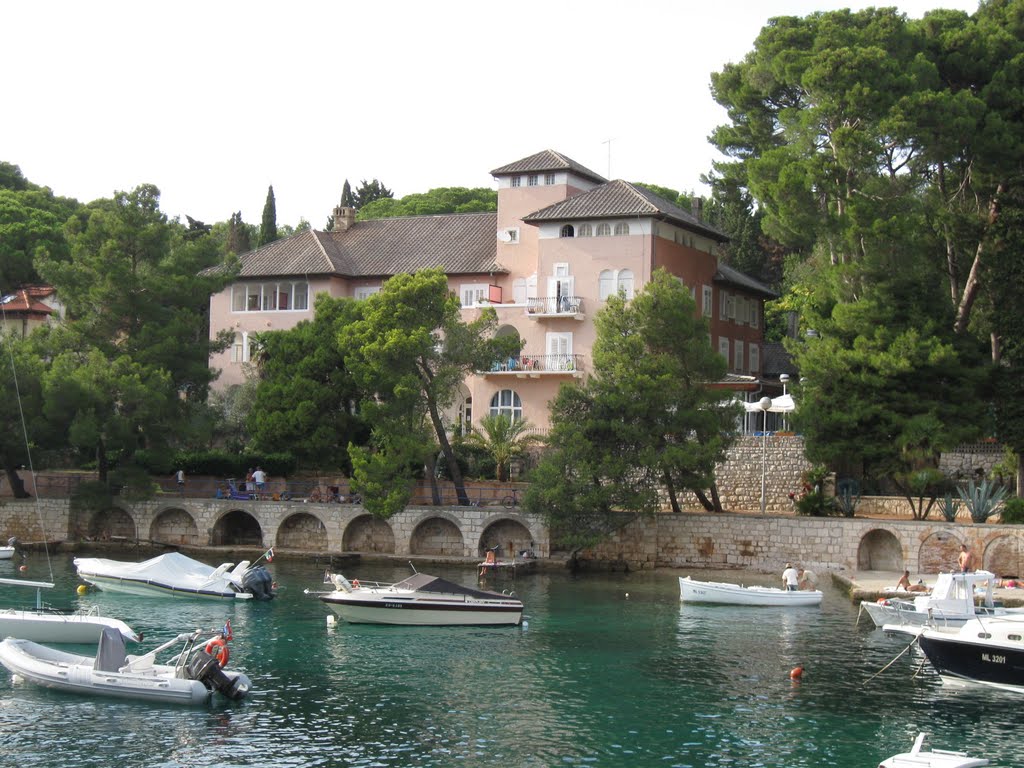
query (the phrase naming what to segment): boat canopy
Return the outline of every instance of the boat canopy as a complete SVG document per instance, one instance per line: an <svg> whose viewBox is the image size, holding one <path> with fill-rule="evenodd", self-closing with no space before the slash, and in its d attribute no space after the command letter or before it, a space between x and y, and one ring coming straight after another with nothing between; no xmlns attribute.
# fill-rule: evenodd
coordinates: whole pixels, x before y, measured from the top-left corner
<svg viewBox="0 0 1024 768"><path fill-rule="evenodd" d="M454 594L480 598L493 598L501 595L497 593L464 586L448 581L442 578L421 573L417 573L404 580L394 584L395 588L431 593Z"/></svg>

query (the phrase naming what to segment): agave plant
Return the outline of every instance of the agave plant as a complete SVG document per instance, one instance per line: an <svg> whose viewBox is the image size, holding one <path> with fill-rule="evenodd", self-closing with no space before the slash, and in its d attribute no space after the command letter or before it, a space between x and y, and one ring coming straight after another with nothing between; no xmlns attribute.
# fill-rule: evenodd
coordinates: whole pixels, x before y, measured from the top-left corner
<svg viewBox="0 0 1024 768"><path fill-rule="evenodd" d="M859 484L854 479L844 479L837 484L836 494L834 502L841 514L845 517L851 518L855 516L856 508L861 499L861 495L859 489Z"/></svg>
<svg viewBox="0 0 1024 768"><path fill-rule="evenodd" d="M959 502L954 499L951 492L947 492L940 504L940 510L944 519L948 522L953 522L955 521L960 508Z"/></svg>
<svg viewBox="0 0 1024 768"><path fill-rule="evenodd" d="M958 486L958 491L962 501L969 511L973 522L978 523L984 523L994 513L995 509L1007 494L1007 488L990 482L986 479L979 485L975 485L974 480L970 481L966 490Z"/></svg>

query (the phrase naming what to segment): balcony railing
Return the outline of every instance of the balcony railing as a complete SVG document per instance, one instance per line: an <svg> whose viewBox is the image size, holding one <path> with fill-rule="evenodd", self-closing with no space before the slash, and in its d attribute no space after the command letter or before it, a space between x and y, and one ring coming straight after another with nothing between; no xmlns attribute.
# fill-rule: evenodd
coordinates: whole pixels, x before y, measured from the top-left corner
<svg viewBox="0 0 1024 768"><path fill-rule="evenodd" d="M582 298L573 296L561 296L559 297L537 297L527 299L527 315L535 317L572 316L582 320L583 310Z"/></svg>
<svg viewBox="0 0 1024 768"><path fill-rule="evenodd" d="M542 374L564 374L569 373L575 375L581 374L581 356L573 354L561 354L543 355L521 354L493 364L490 370L483 372L488 375L514 374L521 377L526 376L538 376Z"/></svg>

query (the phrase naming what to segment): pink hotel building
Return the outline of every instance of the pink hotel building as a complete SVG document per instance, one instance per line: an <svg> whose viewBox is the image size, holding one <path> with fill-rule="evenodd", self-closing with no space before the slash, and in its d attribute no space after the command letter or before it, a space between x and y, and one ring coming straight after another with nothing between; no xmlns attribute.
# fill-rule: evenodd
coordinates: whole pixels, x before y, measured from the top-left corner
<svg viewBox="0 0 1024 768"><path fill-rule="evenodd" d="M711 341L729 363L729 374L720 385L735 389L740 397L760 391L764 358L763 303L776 295L770 288L718 261L718 248L728 237L699 218L642 188L620 180L609 181L558 152L547 150L492 170L498 185L498 212L437 215L355 222L355 209L336 207L332 232L305 231L240 256L241 271L236 281L211 298L211 337L224 328L234 329L235 341L230 350L211 356L210 365L222 373L215 385L220 390L244 382L253 334L290 328L313 315L313 297L319 293L358 299L374 294L391 275L427 268L442 267L468 318L486 304L497 311L500 334L516 335L522 343L521 354L467 378L451 420L471 424L487 413L506 413L543 429L549 425L548 405L562 382L586 375L595 338L594 317L609 296L621 291L629 298L650 280L653 270L663 267L689 287L699 310L709 319Z"/></svg>

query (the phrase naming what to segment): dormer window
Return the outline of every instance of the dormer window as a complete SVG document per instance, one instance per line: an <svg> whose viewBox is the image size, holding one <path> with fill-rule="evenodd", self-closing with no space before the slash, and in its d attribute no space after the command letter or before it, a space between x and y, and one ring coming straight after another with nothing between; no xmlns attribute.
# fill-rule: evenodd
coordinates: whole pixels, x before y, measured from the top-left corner
<svg viewBox="0 0 1024 768"><path fill-rule="evenodd" d="M562 226L560 233L560 238L572 238L575 234L574 229L572 225L567 224Z"/></svg>
<svg viewBox="0 0 1024 768"><path fill-rule="evenodd" d="M614 235L618 236L629 235L629 224L624 222L620 222L615 225Z"/></svg>
<svg viewBox="0 0 1024 768"><path fill-rule="evenodd" d="M516 188L521 186L521 177L515 176L510 178L510 187Z"/></svg>
<svg viewBox="0 0 1024 768"><path fill-rule="evenodd" d="M592 226L588 223L580 225L578 235L580 237L589 237L593 236Z"/></svg>
<svg viewBox="0 0 1024 768"><path fill-rule="evenodd" d="M597 226L596 234L598 237L607 236L611 236L611 226L607 223L603 223Z"/></svg>
<svg viewBox="0 0 1024 768"><path fill-rule="evenodd" d="M555 185L555 173L546 173L544 181L545 185Z"/></svg>
<svg viewBox="0 0 1024 768"><path fill-rule="evenodd" d="M528 186L533 187L538 186L538 175L534 174L528 175Z"/></svg>

